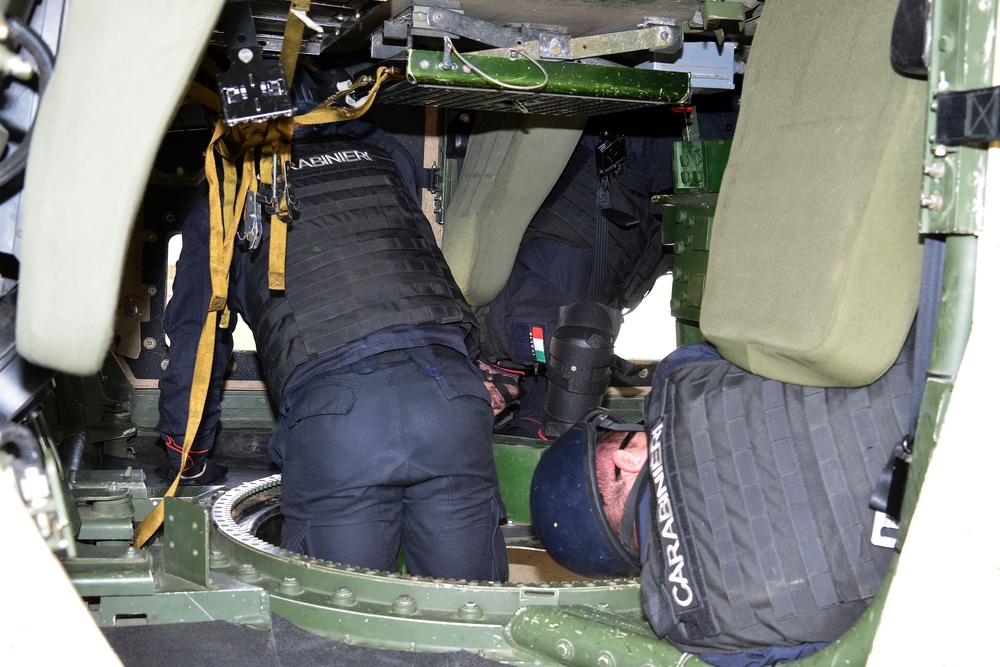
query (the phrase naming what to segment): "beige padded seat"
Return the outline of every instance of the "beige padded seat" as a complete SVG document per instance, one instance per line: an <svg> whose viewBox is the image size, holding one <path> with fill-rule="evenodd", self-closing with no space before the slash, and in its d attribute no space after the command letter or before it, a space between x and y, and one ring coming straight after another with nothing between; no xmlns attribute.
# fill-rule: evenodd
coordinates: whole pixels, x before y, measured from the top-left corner
<svg viewBox="0 0 1000 667"><path fill-rule="evenodd" d="M471 305L483 305L490 302L506 284L525 230L565 167L580 138L586 118L541 116L498 113L479 113L474 123L460 181L446 212L442 243L442 250L457 282Z"/></svg>

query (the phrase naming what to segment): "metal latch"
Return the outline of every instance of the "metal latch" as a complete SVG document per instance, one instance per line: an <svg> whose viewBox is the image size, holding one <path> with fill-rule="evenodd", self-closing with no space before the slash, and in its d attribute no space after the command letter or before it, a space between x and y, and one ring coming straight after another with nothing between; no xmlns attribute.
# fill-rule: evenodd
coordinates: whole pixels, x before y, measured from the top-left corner
<svg viewBox="0 0 1000 667"><path fill-rule="evenodd" d="M224 7L220 23L226 37L230 66L228 70L219 74L217 80L223 120L226 126L261 122L276 118L293 116L293 108L281 64L275 60L265 60L258 41L249 1L228 2Z"/></svg>

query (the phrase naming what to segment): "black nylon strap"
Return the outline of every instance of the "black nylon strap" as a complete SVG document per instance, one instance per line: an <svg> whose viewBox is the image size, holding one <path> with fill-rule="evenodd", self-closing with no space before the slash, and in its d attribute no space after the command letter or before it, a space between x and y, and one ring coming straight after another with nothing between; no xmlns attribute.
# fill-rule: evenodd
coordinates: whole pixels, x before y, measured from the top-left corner
<svg viewBox="0 0 1000 667"><path fill-rule="evenodd" d="M880 474L872 493L869 503L870 508L884 513L898 522L908 473L908 459L910 452L910 442L916 430L932 349L933 339L937 321L942 288L945 257L945 240L929 236L924 239L925 244L918 309L913 331L914 344L912 377L913 389L910 406L909 435L896 446Z"/></svg>
<svg viewBox="0 0 1000 667"><path fill-rule="evenodd" d="M935 142L947 146L975 143L983 143L1000 139L1000 87L962 91L952 91L940 93L936 98L937 106L937 122L935 134Z"/></svg>
<svg viewBox="0 0 1000 667"><path fill-rule="evenodd" d="M645 488L648 482L649 475L648 466L643 468L633 484L626 502L621 522L620 539L622 547L632 554L637 562L641 560L638 551L632 546L635 536L638 499L641 495L641 491Z"/></svg>
<svg viewBox="0 0 1000 667"><path fill-rule="evenodd" d="M602 211L610 206L609 184L607 175L601 179L597 190L595 206L596 226L592 263L592 267L587 300L600 302L605 292L605 274L607 262L608 230L608 220Z"/></svg>

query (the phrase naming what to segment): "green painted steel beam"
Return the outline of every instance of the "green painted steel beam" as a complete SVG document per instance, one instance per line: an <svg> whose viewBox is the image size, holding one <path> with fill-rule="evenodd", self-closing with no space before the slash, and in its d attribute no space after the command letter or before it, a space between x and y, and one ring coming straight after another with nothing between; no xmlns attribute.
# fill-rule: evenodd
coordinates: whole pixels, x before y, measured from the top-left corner
<svg viewBox="0 0 1000 667"><path fill-rule="evenodd" d="M974 234L983 224L982 202L985 194L987 152L983 145L943 146L935 142L937 117L935 96L940 92L970 90L993 86L993 59L990 47L997 29L995 5L988 2L956 1L933 3L929 69L927 141L921 204L922 208L921 231L925 233L945 233Z"/></svg>
<svg viewBox="0 0 1000 667"><path fill-rule="evenodd" d="M742 2L711 0L705 0L703 9L704 27L708 29L715 29L722 21L730 21L734 22L738 25L739 31L743 30L745 23L746 8Z"/></svg>
<svg viewBox="0 0 1000 667"><path fill-rule="evenodd" d="M511 662L542 664L508 637L504 628L519 608L606 605L638 627L643 624L638 580L513 583L435 579L347 566L288 552L247 532L240 525L243 503L258 504L265 495L280 500L280 475L245 484L226 493L211 509L216 530L211 531L210 578L213 582L237 581L267 592L274 612L317 635L365 646L421 651L475 650L490 658ZM510 449L528 457L530 448L514 444Z"/></svg>
<svg viewBox="0 0 1000 667"><path fill-rule="evenodd" d="M536 466L547 445L545 441L508 436L493 436L493 448L498 472L500 492L510 520L527 524L531 523L529 499L531 480Z"/></svg>
<svg viewBox="0 0 1000 667"><path fill-rule="evenodd" d="M83 597L96 597L104 595L151 595L155 590L152 559L147 551L125 547L95 547L91 545L79 545L80 556L72 558L62 558L61 562L71 581Z"/></svg>
<svg viewBox="0 0 1000 667"><path fill-rule="evenodd" d="M549 61L532 61L522 58L469 55L462 61L456 58L446 65L444 53L430 51L412 50L407 53L406 77L412 84L477 89L510 90L520 93L531 92L665 103L685 101L690 93L690 77L689 73Z"/></svg>
<svg viewBox="0 0 1000 667"><path fill-rule="evenodd" d="M701 666L706 664L693 655L684 653L656 637L647 624L637 624L619 616L590 607L564 607L555 609L539 608L524 608L513 615L507 630L515 643L557 664L577 667L603 667L609 665L655 665L662 667L673 665Z"/></svg>
<svg viewBox="0 0 1000 667"><path fill-rule="evenodd" d="M209 522L207 509L199 504L176 498L164 498L164 553L164 571L170 574L204 587L209 586Z"/></svg>
<svg viewBox="0 0 1000 667"><path fill-rule="evenodd" d="M260 629L268 629L270 625L271 601L266 591L253 587L237 587L225 589L172 591L140 596L124 595L102 597L96 621L103 627L113 627L123 625L152 625L223 620Z"/></svg>

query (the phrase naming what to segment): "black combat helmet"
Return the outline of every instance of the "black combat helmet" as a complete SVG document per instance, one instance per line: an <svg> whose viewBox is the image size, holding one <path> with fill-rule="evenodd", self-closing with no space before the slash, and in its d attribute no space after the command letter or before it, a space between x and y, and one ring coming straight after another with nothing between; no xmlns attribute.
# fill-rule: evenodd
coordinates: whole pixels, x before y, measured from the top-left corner
<svg viewBox="0 0 1000 667"><path fill-rule="evenodd" d="M640 567L639 554L628 544L624 544L613 531L605 514L596 479L596 454L598 429L632 432L643 431L642 425L623 423L603 409L594 409L560 437L542 454L533 476L530 492L530 509L534 528L541 543L556 562L576 574L591 577L624 577L637 575ZM638 483L629 498L623 525L632 525ZM629 543L632 531L628 529Z"/></svg>

